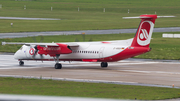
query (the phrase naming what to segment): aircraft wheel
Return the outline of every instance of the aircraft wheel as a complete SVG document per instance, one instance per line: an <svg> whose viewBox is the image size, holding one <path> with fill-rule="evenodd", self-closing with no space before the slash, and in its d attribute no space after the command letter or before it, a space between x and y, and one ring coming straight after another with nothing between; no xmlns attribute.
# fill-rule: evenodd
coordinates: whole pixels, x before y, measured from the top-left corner
<svg viewBox="0 0 180 101"><path fill-rule="evenodd" d="M108 67L108 63L106 62L101 62L101 67L104 68Z"/></svg>
<svg viewBox="0 0 180 101"><path fill-rule="evenodd" d="M19 62L20 67L21 66L25 65L24 64L24 63L21 59Z"/></svg>
<svg viewBox="0 0 180 101"><path fill-rule="evenodd" d="M55 65L55 69L61 69L62 67L63 66L59 63L56 63Z"/></svg>

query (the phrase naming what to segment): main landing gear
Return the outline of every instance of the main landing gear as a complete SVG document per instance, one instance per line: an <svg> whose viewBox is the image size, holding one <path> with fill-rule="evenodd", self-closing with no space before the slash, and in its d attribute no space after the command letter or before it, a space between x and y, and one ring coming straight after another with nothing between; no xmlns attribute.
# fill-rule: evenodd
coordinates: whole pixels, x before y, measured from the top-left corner
<svg viewBox="0 0 180 101"><path fill-rule="evenodd" d="M101 67L104 68L108 67L108 63L106 62L101 62Z"/></svg>
<svg viewBox="0 0 180 101"><path fill-rule="evenodd" d="M61 63L59 63L59 60L60 54L57 54L56 56L56 60L54 57L54 59L56 63L54 67L56 68L54 69L61 69L62 67Z"/></svg>
<svg viewBox="0 0 180 101"><path fill-rule="evenodd" d="M59 63L56 63L55 65L55 69L61 69L62 67L63 66Z"/></svg>

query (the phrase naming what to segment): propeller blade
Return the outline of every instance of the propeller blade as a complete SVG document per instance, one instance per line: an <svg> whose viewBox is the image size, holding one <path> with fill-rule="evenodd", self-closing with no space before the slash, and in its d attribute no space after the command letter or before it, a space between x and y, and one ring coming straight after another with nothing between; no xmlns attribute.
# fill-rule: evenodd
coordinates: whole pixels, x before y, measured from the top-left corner
<svg viewBox="0 0 180 101"><path fill-rule="evenodd" d="M37 45L34 47L35 51L32 57L34 58L32 59L34 59L38 51Z"/></svg>
<svg viewBox="0 0 180 101"><path fill-rule="evenodd" d="M41 55L40 53L41 60L44 58L42 53Z"/></svg>
<svg viewBox="0 0 180 101"><path fill-rule="evenodd" d="M36 42L37 42L36 39L35 35L33 38L32 36L33 41Z"/></svg>
<svg viewBox="0 0 180 101"><path fill-rule="evenodd" d="M43 42L44 38L45 37L41 36L40 42Z"/></svg>

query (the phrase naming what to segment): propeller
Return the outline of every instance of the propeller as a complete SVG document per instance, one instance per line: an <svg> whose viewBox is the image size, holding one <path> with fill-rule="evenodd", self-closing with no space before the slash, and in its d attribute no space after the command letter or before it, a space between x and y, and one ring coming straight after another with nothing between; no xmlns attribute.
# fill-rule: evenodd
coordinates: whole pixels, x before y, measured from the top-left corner
<svg viewBox="0 0 180 101"><path fill-rule="evenodd" d="M41 34L41 37L40 42L43 42L44 38Z"/></svg>
<svg viewBox="0 0 180 101"><path fill-rule="evenodd" d="M39 51L37 47L39 47L37 45L34 47L35 51L32 57L34 59L38 51ZM40 38L40 42L43 42L44 38L45 37L41 35L39 36ZM33 41L36 42L37 42L36 38L38 38L34 36L33 38L32 36ZM40 54L41 59L43 59L43 54Z"/></svg>
<svg viewBox="0 0 180 101"><path fill-rule="evenodd" d="M38 51L37 45L34 47L35 51L32 57L34 58L32 59L34 59Z"/></svg>
<svg viewBox="0 0 180 101"><path fill-rule="evenodd" d="M32 57L34 59L38 51L39 51L37 47L39 47L37 45L34 47L35 51ZM40 55L41 59L43 59L43 55L41 53Z"/></svg>

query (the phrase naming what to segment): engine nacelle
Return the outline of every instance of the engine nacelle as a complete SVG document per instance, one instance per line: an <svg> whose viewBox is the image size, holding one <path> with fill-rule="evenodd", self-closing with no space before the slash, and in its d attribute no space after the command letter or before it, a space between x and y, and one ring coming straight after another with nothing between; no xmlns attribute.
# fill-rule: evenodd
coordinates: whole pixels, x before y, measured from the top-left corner
<svg viewBox="0 0 180 101"><path fill-rule="evenodd" d="M42 54L47 55L47 54L51 56L56 56L58 54L68 54L72 53L72 51L69 46L65 44L61 44L57 43L58 46L51 46L43 47L38 45L37 47L38 51L39 49L38 54Z"/></svg>

